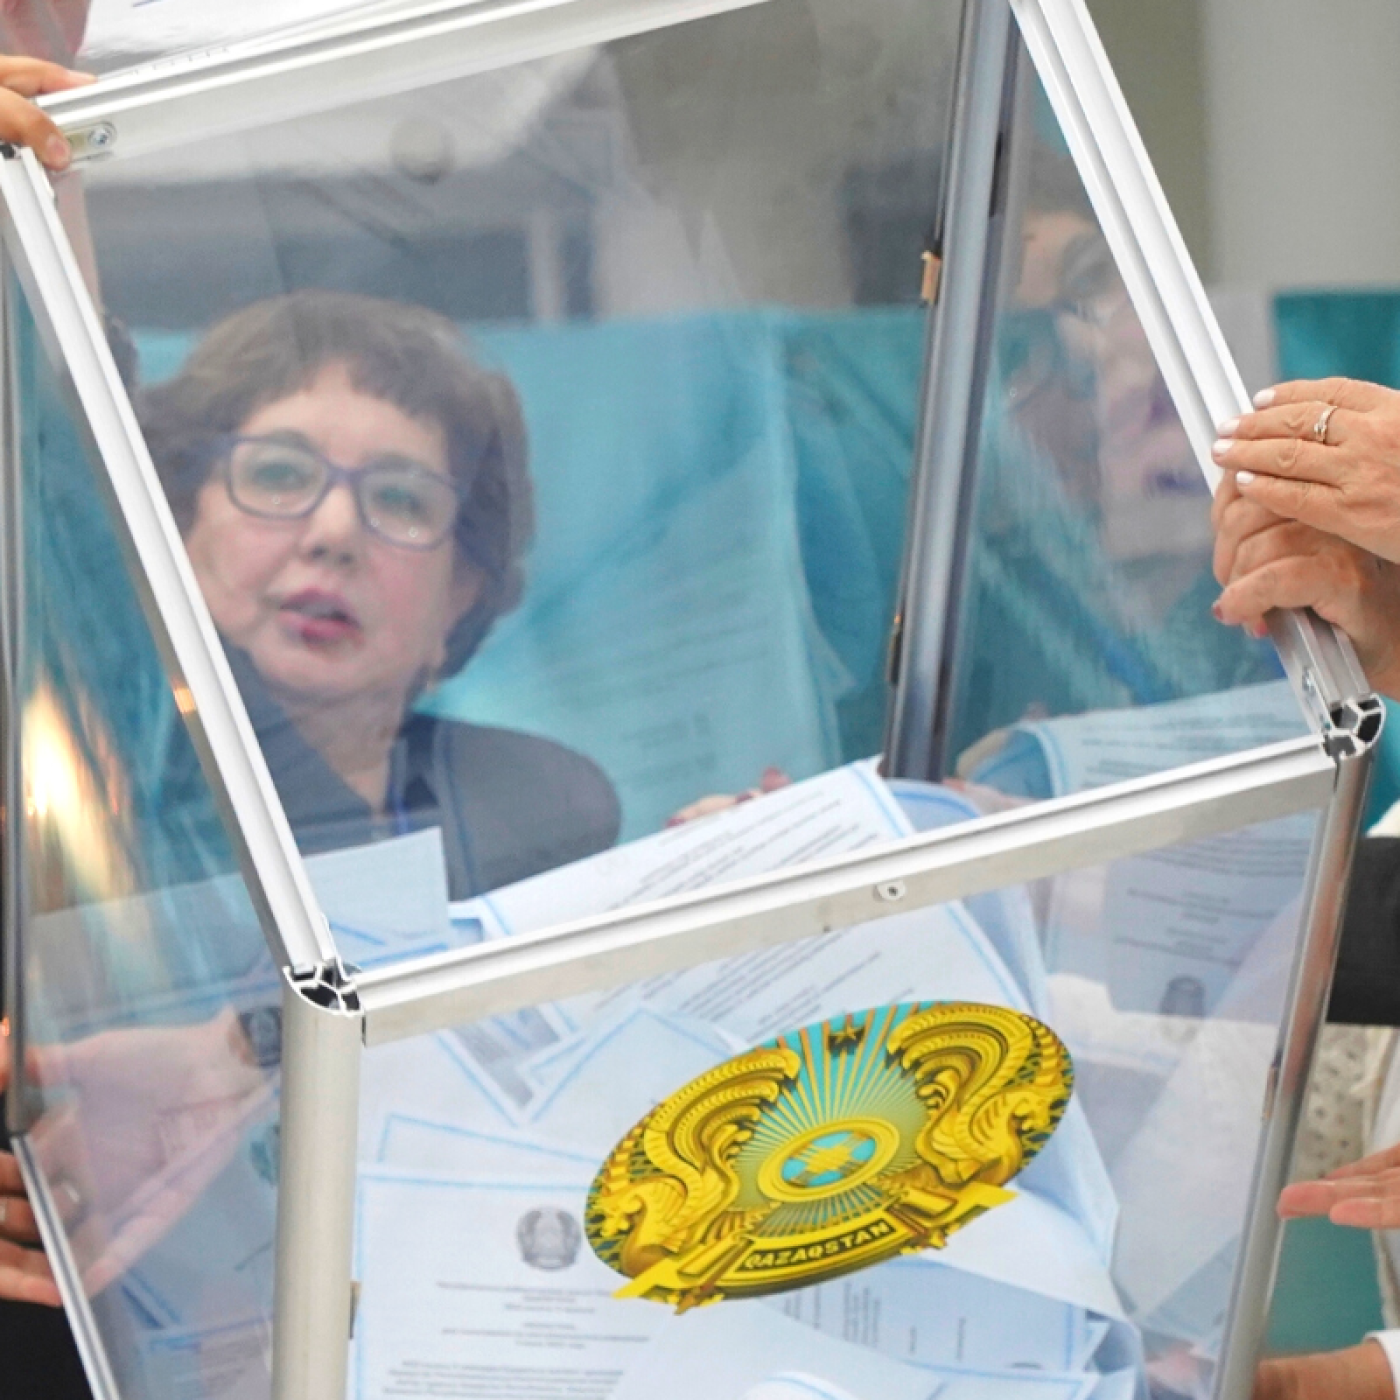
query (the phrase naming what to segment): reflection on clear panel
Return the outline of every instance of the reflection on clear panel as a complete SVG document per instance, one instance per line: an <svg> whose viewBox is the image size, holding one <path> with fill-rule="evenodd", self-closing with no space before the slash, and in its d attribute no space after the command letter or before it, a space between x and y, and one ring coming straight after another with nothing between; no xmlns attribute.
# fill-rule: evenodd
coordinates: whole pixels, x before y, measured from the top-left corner
<svg viewBox="0 0 1400 1400"><path fill-rule="evenodd" d="M1210 1383L1246 1208L1256 1143L1239 1126L1257 1119L1291 966L1312 817L1298 817L1045 882L935 907L374 1049L366 1060L358 1218L363 1301L354 1362L367 1395L436 1375L489 1394L504 1378L578 1385L597 1397L681 1394L924 1396L935 1379L956 1394L1085 1396L1108 1375L1142 1366L1166 1389ZM598 912L675 869L677 851L647 842L491 897L486 937L525 931L541 895L560 900L568 873L569 917ZM712 818L709 847L714 862L755 849L761 808L781 827L784 792ZM887 788L868 778L910 827L959 819L947 790L903 782ZM1059 1041L1073 1059L1071 1102L1054 1085ZM854 817L869 796L849 788L840 800ZM1052 1029L1032 1055L1035 1021ZM1018 1084L1010 1117L995 1105Z"/></svg>
<svg viewBox="0 0 1400 1400"><path fill-rule="evenodd" d="M24 614L18 693L25 790L25 885L30 911L22 945L20 1004L33 1116L27 1142L63 1222L71 1255L121 1393L159 1400L213 1393L214 1370L238 1381L240 1396L267 1395L279 1127L276 1088L279 979L133 587L81 425L42 352L27 308L17 288ZM217 1364L199 1337L220 1336Z"/></svg>
<svg viewBox="0 0 1400 1400"><path fill-rule="evenodd" d="M934 216L956 39L956 8L887 0L856 15L823 0L772 3L268 129L94 168L85 178L106 306L124 328L142 423L303 852L313 854L441 827L450 893L458 899L527 877L740 796L816 775L879 749L886 705L885 652L902 547L923 348L920 259ZM1010 422L989 413L988 490L964 601L960 772L1006 792L1039 798L1304 732L1285 688L1245 709L1228 699L1188 713L1143 707L1278 674L1274 662L1216 627L1203 610L1203 511L1189 458L1139 462L1144 416L1164 443L1176 441L1154 368L1064 155L1037 153L1027 203L1027 259L1000 344ZM1136 482L1098 481L1095 381L1088 356L1124 380L1115 459ZM1139 561L1124 539L1185 504L1186 551ZM1063 735L1008 725L1133 704ZM1095 322L1067 349L1068 326L1093 301ZM459 503L450 541L440 531L450 487ZM1088 545L1102 515L1111 550Z"/></svg>
<svg viewBox="0 0 1400 1400"><path fill-rule="evenodd" d="M339 111L83 172L87 215L110 333L160 479L339 952L358 970L495 941L874 848L928 830L1307 733L1274 657L1210 620L1208 496L1049 111L1036 96L1013 181L1013 274L1002 287L953 682L958 784L886 782L876 762L926 338L919 286L942 167L959 6L912 0L775 0L727 15ZM1246 1208L1258 1107L1283 1008L1315 818L1311 814L500 1015L368 1052L361 1124L354 1394L634 1399L695 1389L730 1400L1045 1400L1209 1387ZM278 1157L276 980L74 429L31 339L24 340L29 638L24 717L35 916L26 967L30 1039L51 1062L33 1137L122 1384L145 1400L266 1397L272 1220ZM202 9L163 0L151 52L208 42Z"/></svg>
<svg viewBox="0 0 1400 1400"><path fill-rule="evenodd" d="M1259 738L1302 733L1298 709L1283 699L1273 721L1262 718L1256 688L1282 674L1271 648L1212 621L1210 496L1140 322L1039 81L1031 75L1023 85L1001 301L993 321L989 388L978 448L980 476L958 624L950 723L952 753L964 775L980 770L1013 728L1012 750L1021 732L1048 718L1135 706L1142 714L1121 721L1141 737L1148 707L1215 695L1202 702L1235 736L1216 735L1225 748L1260 719ZM1187 709L1167 709L1157 730L1167 741L1180 737ZM1083 778L1087 786L1130 774L1110 764ZM1029 794L1065 788L1037 777L1039 786L1011 788ZM1169 742L1153 757L1159 767L1170 767Z"/></svg>
<svg viewBox="0 0 1400 1400"><path fill-rule="evenodd" d="M226 140L95 168L85 178L105 304L124 329L143 427L304 853L441 827L452 894L468 896L657 830L696 804L819 773L879 748L884 708L883 654L899 559L921 356L920 257L935 210L957 8L889 1L859 18L832 4L779 0L752 9ZM456 489L453 538L403 512L436 512Z"/></svg>

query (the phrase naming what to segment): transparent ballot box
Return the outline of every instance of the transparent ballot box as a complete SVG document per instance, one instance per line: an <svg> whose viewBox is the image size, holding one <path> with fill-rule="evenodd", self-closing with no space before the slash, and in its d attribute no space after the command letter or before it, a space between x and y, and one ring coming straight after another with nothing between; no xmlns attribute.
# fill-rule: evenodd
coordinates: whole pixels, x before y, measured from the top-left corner
<svg viewBox="0 0 1400 1400"><path fill-rule="evenodd" d="M5 367L0 614L6 708L4 902L9 1128L97 1400L379 1400L383 1397L1056 1400L1249 1396L1278 1248L1275 1212L1324 1005L1380 712L1346 640L1309 614L1276 614L1261 641L1212 620L1212 428L1247 398L1079 0L644 0L214 8L166 0L124 29L94 14L95 85L45 100L76 156L55 188L26 152L0 156Z"/></svg>

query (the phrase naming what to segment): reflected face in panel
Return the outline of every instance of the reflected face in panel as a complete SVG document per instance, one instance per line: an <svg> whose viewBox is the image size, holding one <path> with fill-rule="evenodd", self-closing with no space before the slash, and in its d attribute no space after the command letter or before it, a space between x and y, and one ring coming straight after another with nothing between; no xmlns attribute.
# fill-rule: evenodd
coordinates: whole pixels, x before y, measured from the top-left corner
<svg viewBox="0 0 1400 1400"><path fill-rule="evenodd" d="M1106 499L1201 491L1201 477L1146 336L1099 228L1074 210L1032 210L1022 231L1022 261L1014 300L1019 307L1052 313L1063 363L1033 365L1012 392L1025 425L1059 463L1072 496Z"/></svg>
<svg viewBox="0 0 1400 1400"><path fill-rule="evenodd" d="M338 703L359 697L398 706L442 666L446 635L480 593L480 576L456 557L451 536L428 549L397 546L366 527L350 478L336 478L314 509L299 518L269 518L251 513L232 499L227 472L214 472L200 488L185 545L215 624L227 641L247 652L264 682L285 701L301 705ZM411 417L390 402L356 389L344 364L324 367L306 387L256 410L237 430L237 438L273 439L302 445L350 474L387 460L410 461L451 483L445 430L440 424Z"/></svg>

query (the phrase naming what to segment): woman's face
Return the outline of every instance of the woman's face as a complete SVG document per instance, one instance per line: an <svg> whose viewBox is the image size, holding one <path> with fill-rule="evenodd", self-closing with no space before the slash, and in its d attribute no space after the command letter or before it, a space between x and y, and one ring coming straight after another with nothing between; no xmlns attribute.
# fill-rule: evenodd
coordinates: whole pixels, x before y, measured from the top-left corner
<svg viewBox="0 0 1400 1400"><path fill-rule="evenodd" d="M264 681L287 700L326 704L358 697L401 704L422 675L441 666L447 632L477 599L481 580L472 569L457 563L451 537L430 550L414 550L387 543L365 529L348 483L336 483L312 514L300 519L266 519L246 513L232 502L222 476L214 473L201 489L185 544L215 624L227 641L247 652ZM440 425L410 417L394 405L355 388L344 365L330 365L303 389L259 409L236 430L239 437L281 436L300 440L330 461L352 471L384 457L409 458L450 480L445 433Z"/></svg>

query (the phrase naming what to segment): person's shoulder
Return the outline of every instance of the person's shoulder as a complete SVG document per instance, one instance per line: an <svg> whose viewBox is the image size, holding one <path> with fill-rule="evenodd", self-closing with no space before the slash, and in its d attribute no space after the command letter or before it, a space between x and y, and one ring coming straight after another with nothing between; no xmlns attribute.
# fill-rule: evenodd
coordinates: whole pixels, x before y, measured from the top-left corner
<svg viewBox="0 0 1400 1400"><path fill-rule="evenodd" d="M456 809L469 835L479 888L493 888L607 849L616 842L622 818L618 796L603 770L588 757L551 739L519 731L443 719L439 724L438 752L449 771Z"/></svg>
<svg viewBox="0 0 1400 1400"><path fill-rule="evenodd" d="M616 807L617 800L612 785L600 767L585 755L551 739L521 731L449 720L439 720L440 730L454 765L469 764L478 779L499 775L516 784L525 781L557 778Z"/></svg>

